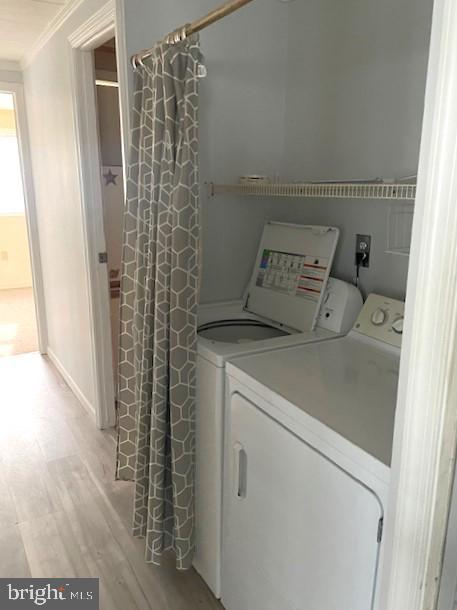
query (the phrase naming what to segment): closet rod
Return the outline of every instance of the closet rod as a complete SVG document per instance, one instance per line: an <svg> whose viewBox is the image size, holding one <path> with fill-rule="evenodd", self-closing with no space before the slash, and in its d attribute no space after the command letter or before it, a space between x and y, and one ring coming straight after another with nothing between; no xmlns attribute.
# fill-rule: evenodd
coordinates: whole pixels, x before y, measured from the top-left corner
<svg viewBox="0 0 457 610"><path fill-rule="evenodd" d="M166 36L164 41L169 44L173 44L181 41L185 39L189 36L202 30L215 23L253 1L254 0L232 0L225 3L212 11L205 16L191 23L189 23L175 30ZM154 47L144 50L132 56L131 60L134 68L143 60L153 54Z"/></svg>

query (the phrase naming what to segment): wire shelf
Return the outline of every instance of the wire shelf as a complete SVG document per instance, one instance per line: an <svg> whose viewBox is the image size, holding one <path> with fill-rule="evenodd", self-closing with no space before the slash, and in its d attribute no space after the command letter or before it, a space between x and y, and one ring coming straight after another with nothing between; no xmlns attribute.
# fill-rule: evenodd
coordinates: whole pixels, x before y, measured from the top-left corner
<svg viewBox="0 0 457 610"><path fill-rule="evenodd" d="M209 183L209 192L211 196L226 194L230 195L305 198L337 198L360 199L408 200L414 201L416 194L416 184L372 183L299 183L282 184L278 183L246 184L223 184Z"/></svg>

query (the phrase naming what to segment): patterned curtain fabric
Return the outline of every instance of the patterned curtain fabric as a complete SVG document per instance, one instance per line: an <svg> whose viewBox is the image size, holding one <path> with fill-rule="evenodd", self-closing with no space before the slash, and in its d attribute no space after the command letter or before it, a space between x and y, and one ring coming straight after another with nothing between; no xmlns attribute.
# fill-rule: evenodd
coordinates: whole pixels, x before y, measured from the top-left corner
<svg viewBox="0 0 457 610"><path fill-rule="evenodd" d="M158 564L164 550L174 549L178 569L188 569L192 563L194 543L194 460L195 446L194 413L196 371L197 311L199 263L198 100L198 67L201 60L198 39L194 38L174 45L158 44L154 53L136 70L131 155L127 186L121 291L121 322L119 372L117 478L135 481L134 516L134 535L146 538L146 561Z"/></svg>

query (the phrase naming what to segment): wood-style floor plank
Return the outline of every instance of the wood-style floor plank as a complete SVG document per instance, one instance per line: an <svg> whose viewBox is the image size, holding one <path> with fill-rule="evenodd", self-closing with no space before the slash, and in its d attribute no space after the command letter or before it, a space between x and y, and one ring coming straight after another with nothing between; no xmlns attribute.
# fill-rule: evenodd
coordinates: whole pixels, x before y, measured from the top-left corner
<svg viewBox="0 0 457 610"><path fill-rule="evenodd" d="M0 489L2 490L0 494L0 531L13 526L17 523L17 514L14 502L5 478L1 462L0 463Z"/></svg>
<svg viewBox="0 0 457 610"><path fill-rule="evenodd" d="M144 557L144 541L131 537L132 502L133 484L114 480L115 442L113 431L98 431L93 420L76 399L57 372L47 360L37 355L0 359L0 386L5 393L9 407L8 427L0 429L0 485L6 491L0 499L0 576L65 577L100 577L101 609L106 610L221 610L221 606L195 571L176 572L172 556L166 556L161 567L146 564Z"/></svg>
<svg viewBox="0 0 457 610"><path fill-rule="evenodd" d="M12 578L27 578L31 576L29 565L26 555L20 531L18 526L15 525L0 529L0 576Z"/></svg>
<svg viewBox="0 0 457 610"><path fill-rule="evenodd" d="M76 575L72 567L72 563L59 534L56 522L56 513L54 513L21 523L19 526L24 546L32 577L39 578L57 578L63 574L69 577L75 577Z"/></svg>

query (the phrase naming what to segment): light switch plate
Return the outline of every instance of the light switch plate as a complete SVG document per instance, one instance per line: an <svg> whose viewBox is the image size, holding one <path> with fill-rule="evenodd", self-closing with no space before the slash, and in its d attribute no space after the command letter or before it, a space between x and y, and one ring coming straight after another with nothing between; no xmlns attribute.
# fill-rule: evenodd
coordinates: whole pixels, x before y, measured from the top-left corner
<svg viewBox="0 0 457 610"><path fill-rule="evenodd" d="M386 253L409 256L412 230L414 211L414 204L392 204L389 209L388 217L387 236Z"/></svg>

